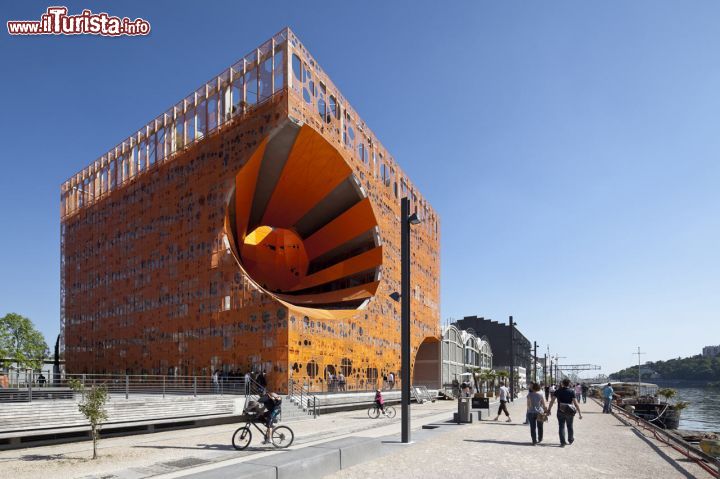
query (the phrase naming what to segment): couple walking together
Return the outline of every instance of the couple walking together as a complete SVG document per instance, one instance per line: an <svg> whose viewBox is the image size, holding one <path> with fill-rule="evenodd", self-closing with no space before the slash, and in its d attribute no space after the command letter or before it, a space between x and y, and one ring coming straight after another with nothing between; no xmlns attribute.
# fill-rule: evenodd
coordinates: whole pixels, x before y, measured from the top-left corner
<svg viewBox="0 0 720 479"><path fill-rule="evenodd" d="M543 424L551 414L554 403L558 403L557 415L559 430L560 448L574 442L574 433L573 424L575 413L582 420L582 414L573 389L570 388L570 379L563 379L561 388L554 392L548 406L538 383L531 383L531 390L527 397L527 421L530 426L531 437L533 446L543 441ZM567 430L567 441L566 438L566 428Z"/></svg>

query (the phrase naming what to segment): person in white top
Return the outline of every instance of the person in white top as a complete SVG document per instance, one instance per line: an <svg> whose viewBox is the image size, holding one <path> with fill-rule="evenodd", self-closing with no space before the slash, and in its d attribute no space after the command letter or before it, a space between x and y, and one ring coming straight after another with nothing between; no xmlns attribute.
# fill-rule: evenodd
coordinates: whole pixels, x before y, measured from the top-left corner
<svg viewBox="0 0 720 479"><path fill-rule="evenodd" d="M499 395L500 403L495 421L499 419L501 412L503 412L507 417L506 422L511 422L511 420L506 404L510 395L510 391L508 387L504 384L499 388Z"/></svg>

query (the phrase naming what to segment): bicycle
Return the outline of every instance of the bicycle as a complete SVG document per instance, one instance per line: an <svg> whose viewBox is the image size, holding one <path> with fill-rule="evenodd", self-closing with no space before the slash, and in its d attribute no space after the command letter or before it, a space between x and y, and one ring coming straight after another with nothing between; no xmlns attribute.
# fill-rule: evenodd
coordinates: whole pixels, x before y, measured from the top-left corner
<svg viewBox="0 0 720 479"><path fill-rule="evenodd" d="M232 441L233 447L237 450L243 450L248 447L252 439L252 431L250 426L254 426L259 431L263 438L267 437L267 428L263 429L263 423L259 422L259 416L249 414L246 424L235 431L232 437ZM273 428L271 442L275 448L287 448L293 443L294 437L294 432L288 426L278 426Z"/></svg>
<svg viewBox="0 0 720 479"><path fill-rule="evenodd" d="M379 406L377 404L373 404L367 411L368 416L372 419L378 418L381 414ZM392 420L396 415L396 411L394 407L388 405L384 405L384 409L385 411L384 415Z"/></svg>

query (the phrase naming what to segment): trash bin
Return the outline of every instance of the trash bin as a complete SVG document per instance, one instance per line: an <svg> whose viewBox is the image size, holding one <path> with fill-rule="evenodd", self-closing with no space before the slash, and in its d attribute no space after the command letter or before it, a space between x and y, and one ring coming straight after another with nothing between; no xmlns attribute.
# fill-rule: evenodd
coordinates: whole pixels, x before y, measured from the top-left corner
<svg viewBox="0 0 720 479"><path fill-rule="evenodd" d="M455 421L459 423L472 423L471 406L471 398L464 398L460 397L462 398L458 398L458 411L456 414Z"/></svg>

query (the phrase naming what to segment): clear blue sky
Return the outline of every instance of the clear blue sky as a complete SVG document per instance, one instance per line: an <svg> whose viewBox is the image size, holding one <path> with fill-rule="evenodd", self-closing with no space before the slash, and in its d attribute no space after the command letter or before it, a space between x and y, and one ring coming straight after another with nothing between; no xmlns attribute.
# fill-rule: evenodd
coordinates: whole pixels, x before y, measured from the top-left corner
<svg viewBox="0 0 720 479"><path fill-rule="evenodd" d="M703 345L720 343L720 2L647 0L630 2L474 1L465 3L409 2L69 2L71 14L84 8L151 21L153 34L145 38L55 37L8 37L5 20L37 19L51 3L3 2L0 41L2 112L0 119L0 207L3 230L0 236L0 314L15 311L33 318L52 345L59 330L59 187L61 182L287 24L293 29L439 212L442 220L442 319L474 314L505 321L512 313L526 337L574 362L599 363L608 373L637 361L632 352L640 344L646 361L697 354Z"/></svg>

